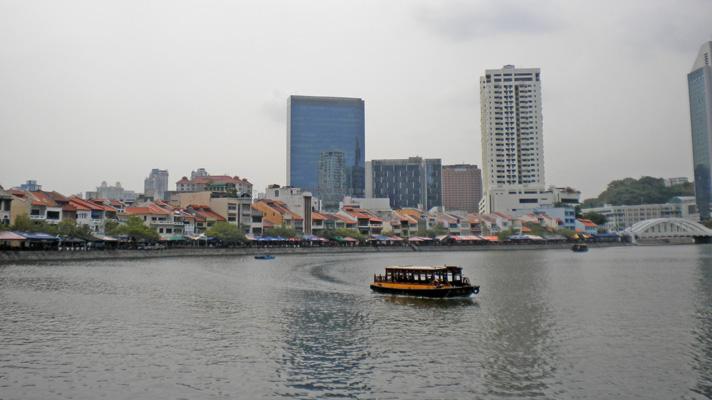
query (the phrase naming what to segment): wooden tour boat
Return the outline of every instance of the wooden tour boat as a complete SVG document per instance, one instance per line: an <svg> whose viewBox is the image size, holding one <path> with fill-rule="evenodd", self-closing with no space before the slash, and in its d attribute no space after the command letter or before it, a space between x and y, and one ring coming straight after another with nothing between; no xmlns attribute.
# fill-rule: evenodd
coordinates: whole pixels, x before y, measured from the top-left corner
<svg viewBox="0 0 712 400"><path fill-rule="evenodd" d="M385 275L374 275L374 280L370 287L373 291L380 293L429 297L464 297L479 294L479 286L471 284L468 278L462 276L462 267L443 265L441 266L390 266L385 268Z"/></svg>
<svg viewBox="0 0 712 400"><path fill-rule="evenodd" d="M589 249L587 245L582 243L580 244L574 244L571 249L574 252L587 252Z"/></svg>

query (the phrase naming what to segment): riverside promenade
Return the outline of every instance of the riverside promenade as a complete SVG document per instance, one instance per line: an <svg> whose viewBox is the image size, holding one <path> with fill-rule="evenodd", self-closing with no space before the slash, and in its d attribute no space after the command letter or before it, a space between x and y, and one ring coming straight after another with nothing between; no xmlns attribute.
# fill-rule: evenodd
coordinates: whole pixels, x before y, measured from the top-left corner
<svg viewBox="0 0 712 400"><path fill-rule="evenodd" d="M174 248L155 250L100 250L78 251L0 251L0 264L48 262L64 262L92 260L120 260L183 257L228 257L251 256L262 254L283 255L310 255L321 254L325 255L340 254L379 253L447 252L486 251L511 251L555 249L562 250L568 250L572 247L570 243L548 243L546 244L509 244L487 245L458 245L418 246L414 247L404 246L365 246L343 247L265 247L207 248ZM626 243L614 242L616 243L587 243L590 248L617 247L631 245Z"/></svg>

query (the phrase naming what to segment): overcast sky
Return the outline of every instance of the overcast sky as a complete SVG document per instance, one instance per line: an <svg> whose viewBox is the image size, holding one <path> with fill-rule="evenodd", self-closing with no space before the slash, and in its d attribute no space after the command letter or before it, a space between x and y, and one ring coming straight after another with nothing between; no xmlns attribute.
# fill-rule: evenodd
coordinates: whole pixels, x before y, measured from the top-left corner
<svg viewBox="0 0 712 400"><path fill-rule="evenodd" d="M503 1L208 1L64 1L0 0L0 184L7 188L35 178L48 189L70 194L94 189L103 179L140 192L150 168L169 169L171 184L200 166L212 173L247 176L261 192L268 183L285 184L286 100L289 94L361 97L366 106L366 159L420 156L443 159L443 163L481 163L478 78L486 68L498 68L505 64L542 68L546 184L577 186L585 197L596 196L610 180L630 176L692 176L692 169L686 77L702 42L712 39L712 0L642 1Z"/></svg>

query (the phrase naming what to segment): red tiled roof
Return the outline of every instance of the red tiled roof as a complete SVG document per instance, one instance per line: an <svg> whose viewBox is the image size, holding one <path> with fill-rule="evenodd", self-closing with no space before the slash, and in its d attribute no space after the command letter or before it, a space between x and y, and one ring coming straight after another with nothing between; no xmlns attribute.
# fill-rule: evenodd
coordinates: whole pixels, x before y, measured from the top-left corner
<svg viewBox="0 0 712 400"><path fill-rule="evenodd" d="M590 227L594 228L598 226L597 224L588 219L581 219L581 218L577 220L582 223L585 227Z"/></svg>
<svg viewBox="0 0 712 400"><path fill-rule="evenodd" d="M321 220L322 221L327 219L326 216L323 215L315 211L312 211L312 219L313 221L317 220Z"/></svg>
<svg viewBox="0 0 712 400"><path fill-rule="evenodd" d="M160 207L152 203L149 203L143 206L131 207L127 207L124 212L129 215L140 215L147 214L166 215L170 215L171 212Z"/></svg>
<svg viewBox="0 0 712 400"><path fill-rule="evenodd" d="M80 210L92 211L116 211L114 208L106 205L100 204L82 199L75 196L71 196L69 200L71 205L75 207Z"/></svg>

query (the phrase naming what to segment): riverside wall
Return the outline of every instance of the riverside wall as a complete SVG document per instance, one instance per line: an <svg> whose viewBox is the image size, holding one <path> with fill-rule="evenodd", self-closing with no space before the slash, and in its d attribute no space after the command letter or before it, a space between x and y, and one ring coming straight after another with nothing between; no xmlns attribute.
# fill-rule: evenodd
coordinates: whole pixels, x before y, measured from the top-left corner
<svg viewBox="0 0 712 400"><path fill-rule="evenodd" d="M236 248L183 248L152 250L102 250L80 251L0 251L0 264L58 262L66 262L92 260L106 260L104 261L180 257L228 257L251 256L261 254L284 255L307 255L324 254L322 255L365 253L403 253L426 252L481 251L513 251L554 249L569 250L571 246L568 242L558 244L520 244L429 246L410 247L406 246L382 246L374 247L370 246L348 247L276 247L260 248L256 247ZM588 243L590 248L606 247L617 247L629 245L624 243Z"/></svg>

